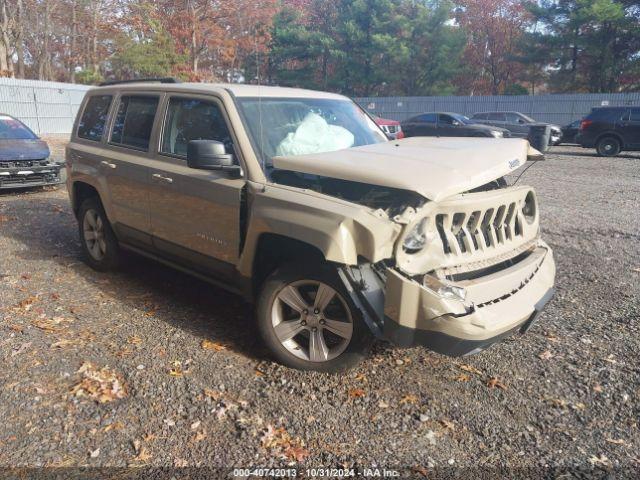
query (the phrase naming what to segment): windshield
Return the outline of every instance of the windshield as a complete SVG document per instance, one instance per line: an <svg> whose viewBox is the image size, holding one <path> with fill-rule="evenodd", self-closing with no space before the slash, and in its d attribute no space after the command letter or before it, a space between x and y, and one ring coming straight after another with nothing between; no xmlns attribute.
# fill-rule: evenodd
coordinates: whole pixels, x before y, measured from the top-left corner
<svg viewBox="0 0 640 480"><path fill-rule="evenodd" d="M474 124L475 122L471 120L467 117L463 115L459 114L451 114L452 117L456 120L463 124Z"/></svg>
<svg viewBox="0 0 640 480"><path fill-rule="evenodd" d="M270 167L274 156L288 156L327 152L347 148L383 142L387 141L386 136L367 114L354 103L348 100L303 98L239 98L238 102L250 135L259 157L265 166Z"/></svg>
<svg viewBox="0 0 640 480"><path fill-rule="evenodd" d="M37 138L34 133L19 121L11 117L0 115L0 139L23 140L29 140Z"/></svg>
<svg viewBox="0 0 640 480"><path fill-rule="evenodd" d="M519 114L526 122L531 123L535 123L535 120L528 116L524 114L520 113Z"/></svg>

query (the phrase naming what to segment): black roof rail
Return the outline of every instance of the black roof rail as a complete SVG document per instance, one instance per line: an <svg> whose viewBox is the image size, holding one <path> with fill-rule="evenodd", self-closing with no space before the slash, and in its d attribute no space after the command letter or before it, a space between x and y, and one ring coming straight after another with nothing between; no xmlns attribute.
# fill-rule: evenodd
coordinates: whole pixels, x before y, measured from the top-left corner
<svg viewBox="0 0 640 480"><path fill-rule="evenodd" d="M123 84L134 83L146 82L155 83L165 83L172 84L183 83L179 79L171 77L163 77L159 78L145 78L125 80L111 80L102 82L97 86L107 86Z"/></svg>

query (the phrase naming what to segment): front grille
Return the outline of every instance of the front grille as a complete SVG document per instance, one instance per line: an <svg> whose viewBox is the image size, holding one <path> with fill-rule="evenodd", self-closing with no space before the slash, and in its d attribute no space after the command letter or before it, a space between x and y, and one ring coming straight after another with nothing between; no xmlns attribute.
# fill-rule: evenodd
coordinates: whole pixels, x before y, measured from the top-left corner
<svg viewBox="0 0 640 480"><path fill-rule="evenodd" d="M525 221L520 208L516 201L509 202L484 209L473 209L451 213L440 213L435 216L436 226L442 242L444 253L448 255L455 255L472 254L476 252L489 252L498 248L514 242L521 243L523 235L523 222Z"/></svg>
<svg viewBox="0 0 640 480"><path fill-rule="evenodd" d="M389 133L393 134L397 133L398 129L398 126L394 125L389 125L387 126Z"/></svg>
<svg viewBox="0 0 640 480"><path fill-rule="evenodd" d="M47 160L14 160L10 161L0 161L0 168L8 169L9 168L25 168L37 166L45 166L48 164Z"/></svg>

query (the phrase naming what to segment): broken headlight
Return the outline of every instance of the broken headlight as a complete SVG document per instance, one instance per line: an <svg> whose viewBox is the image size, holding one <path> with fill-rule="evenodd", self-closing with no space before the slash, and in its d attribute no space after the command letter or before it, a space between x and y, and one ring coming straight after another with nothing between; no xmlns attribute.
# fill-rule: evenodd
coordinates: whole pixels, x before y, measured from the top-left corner
<svg viewBox="0 0 640 480"><path fill-rule="evenodd" d="M410 231L405 237L403 241L403 250L409 254L415 253L423 249L427 241L426 228L428 218L424 216L420 221L416 223Z"/></svg>
<svg viewBox="0 0 640 480"><path fill-rule="evenodd" d="M529 224L533 224L535 220L537 212L537 203L535 195L533 191L529 191L525 198L524 204L522 208L522 212L525 218Z"/></svg>
<svg viewBox="0 0 640 480"><path fill-rule="evenodd" d="M439 279L430 275L425 275L423 279L423 285L444 298L464 301L466 297L466 290L447 281Z"/></svg>

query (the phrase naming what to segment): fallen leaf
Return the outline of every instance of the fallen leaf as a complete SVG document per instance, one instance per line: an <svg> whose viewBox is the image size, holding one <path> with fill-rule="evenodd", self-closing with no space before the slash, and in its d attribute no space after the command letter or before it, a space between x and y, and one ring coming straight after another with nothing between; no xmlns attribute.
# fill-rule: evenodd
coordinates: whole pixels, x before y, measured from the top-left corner
<svg viewBox="0 0 640 480"><path fill-rule="evenodd" d="M548 360L554 357L554 355L548 350L546 350L542 352L537 356L542 360Z"/></svg>
<svg viewBox="0 0 640 480"><path fill-rule="evenodd" d="M15 312L24 313L30 311L33 305L39 299L35 296L31 296L29 297L24 299L14 306L13 309Z"/></svg>
<svg viewBox="0 0 640 480"><path fill-rule="evenodd" d="M349 389L348 396L351 398L359 398L364 397L366 396L366 392L362 389L359 388Z"/></svg>
<svg viewBox="0 0 640 480"><path fill-rule="evenodd" d="M77 344L78 342L74 340L67 339L63 339L56 342L52 343L50 347L53 348L63 349L70 346Z"/></svg>
<svg viewBox="0 0 640 480"><path fill-rule="evenodd" d="M560 408L563 409L567 408L568 404L567 400L556 398L545 398L544 401L554 407Z"/></svg>
<svg viewBox="0 0 640 480"><path fill-rule="evenodd" d="M193 430L195 430L199 428L201 424L201 422L199 421L195 421L190 425L190 429Z"/></svg>
<svg viewBox="0 0 640 480"><path fill-rule="evenodd" d="M108 432L112 430L121 430L124 428L124 424L120 421L116 421L104 427L103 432Z"/></svg>
<svg viewBox="0 0 640 480"><path fill-rule="evenodd" d="M479 375L482 375L482 372L474 366L465 364L462 364L458 366L461 370Z"/></svg>
<svg viewBox="0 0 640 480"><path fill-rule="evenodd" d="M81 381L73 387L71 391L75 396L91 398L99 403L105 403L124 398L127 396L126 385L121 375L106 367L99 369L89 362L84 362L78 371L82 377Z"/></svg>
<svg viewBox="0 0 640 480"><path fill-rule="evenodd" d="M355 378L356 382L357 381L367 382L367 378L365 374L363 373L359 373Z"/></svg>
<svg viewBox="0 0 640 480"><path fill-rule="evenodd" d="M467 374L460 374L454 379L457 381L462 382L466 382L470 380L470 376Z"/></svg>
<svg viewBox="0 0 640 480"><path fill-rule="evenodd" d="M44 318L33 320L31 324L40 329L48 333L60 333L66 330L67 326L66 324L74 322L73 320L62 317L54 317L52 318Z"/></svg>
<svg viewBox="0 0 640 480"><path fill-rule="evenodd" d="M505 390L507 389L506 385L502 383L499 379L495 377L491 377L487 382L487 386L490 388L496 388L500 389Z"/></svg>
<svg viewBox="0 0 640 480"><path fill-rule="evenodd" d="M205 439L206 439L207 436L205 431L199 431L201 432L197 432L195 436L193 437L192 441L197 442L199 442Z"/></svg>
<svg viewBox="0 0 640 480"><path fill-rule="evenodd" d="M134 460L138 462L147 462L150 458L151 460L152 456L147 450L145 446L140 447L140 451L136 457L134 457Z"/></svg>
<svg viewBox="0 0 640 480"><path fill-rule="evenodd" d="M602 393L603 391L603 389L601 385L599 384L595 384L593 387L593 391L597 393Z"/></svg>
<svg viewBox="0 0 640 480"><path fill-rule="evenodd" d="M610 460L603 454L599 455L601 456L590 456L589 461L592 465L605 466L609 467L611 464Z"/></svg>
<svg viewBox="0 0 640 480"><path fill-rule="evenodd" d="M439 421L445 429L454 430L455 430L455 424L449 420L443 419Z"/></svg>
<svg viewBox="0 0 640 480"><path fill-rule="evenodd" d="M209 340L206 339L201 342L201 348L207 350L222 351L227 349L227 345Z"/></svg>
<svg viewBox="0 0 640 480"><path fill-rule="evenodd" d="M11 353L12 357L20 354L27 350L31 345L32 344L31 342L27 342L22 344L17 348L14 348Z"/></svg>
<svg viewBox="0 0 640 480"><path fill-rule="evenodd" d="M292 461L302 462L310 453L304 448L304 444L302 440L298 438L292 439L288 432L283 427L275 428L271 425L268 425L261 438L261 443L264 448L269 450L283 458Z"/></svg>
<svg viewBox="0 0 640 480"><path fill-rule="evenodd" d="M223 393L213 390L214 389L205 388L204 391L204 395L215 400L217 400L223 397Z"/></svg>
<svg viewBox="0 0 640 480"><path fill-rule="evenodd" d="M414 466L413 468L412 466L412 471L419 474L425 478L428 478L429 474L428 470L424 467L420 466Z"/></svg>
<svg viewBox="0 0 640 480"><path fill-rule="evenodd" d="M419 401L418 400L417 396L410 394L406 394L408 395L403 396L400 401L400 404L415 404Z"/></svg>
<svg viewBox="0 0 640 480"><path fill-rule="evenodd" d="M100 448L98 448L90 452L90 457L93 458L97 458L99 456L100 452Z"/></svg>
<svg viewBox="0 0 640 480"><path fill-rule="evenodd" d="M608 438L605 440L609 443L617 445L627 445L627 443L625 440L621 439L616 439Z"/></svg>
<svg viewBox="0 0 640 480"><path fill-rule="evenodd" d="M130 336L127 340L128 343L130 344L137 345L142 343L142 339L138 336Z"/></svg>

